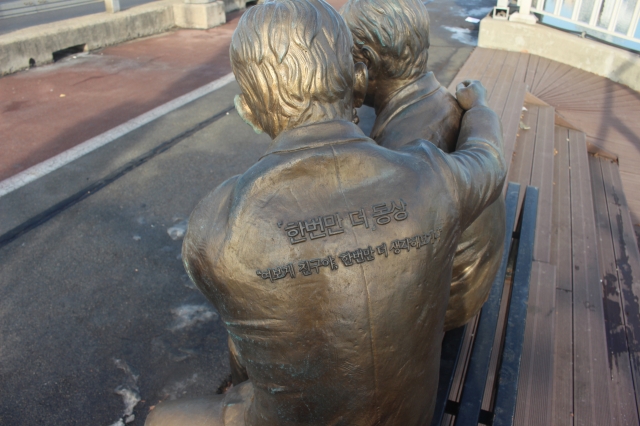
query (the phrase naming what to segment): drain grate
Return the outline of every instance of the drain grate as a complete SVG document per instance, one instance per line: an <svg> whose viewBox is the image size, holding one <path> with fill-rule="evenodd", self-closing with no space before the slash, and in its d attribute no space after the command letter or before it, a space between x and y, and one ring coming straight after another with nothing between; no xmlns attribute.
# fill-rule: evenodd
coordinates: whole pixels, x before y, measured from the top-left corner
<svg viewBox="0 0 640 426"><path fill-rule="evenodd" d="M57 62L64 58L68 56L84 52L87 44L80 44L56 51L52 53L54 63Z"/></svg>

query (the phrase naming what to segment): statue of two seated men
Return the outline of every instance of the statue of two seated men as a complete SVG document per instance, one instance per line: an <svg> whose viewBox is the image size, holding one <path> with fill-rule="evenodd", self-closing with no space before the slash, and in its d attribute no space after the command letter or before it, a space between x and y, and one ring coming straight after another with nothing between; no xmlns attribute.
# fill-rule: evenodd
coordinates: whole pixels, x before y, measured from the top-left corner
<svg viewBox="0 0 640 426"><path fill-rule="evenodd" d="M501 195L505 174L500 119L486 104L484 87L478 82L463 82L453 98L426 69L429 44L427 11L420 0L351 0L340 15L323 0L273 0L246 10L233 36L230 51L233 69L241 90L235 105L241 117L258 131L266 132L273 140L264 156L244 174L230 178L199 203L191 217L183 248L184 264L192 280L215 306L228 330L235 385L223 395L164 402L149 414L146 426L291 425L424 425L430 423L436 396L443 330L461 325L478 312L486 299L502 253L505 214ZM377 117L371 140L354 123L354 109L364 102L376 108Z"/></svg>

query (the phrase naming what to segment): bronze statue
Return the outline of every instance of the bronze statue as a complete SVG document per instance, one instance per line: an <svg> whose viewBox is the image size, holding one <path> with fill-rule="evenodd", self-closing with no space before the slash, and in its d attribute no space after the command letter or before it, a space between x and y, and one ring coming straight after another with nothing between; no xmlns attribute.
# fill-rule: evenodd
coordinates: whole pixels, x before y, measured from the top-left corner
<svg viewBox="0 0 640 426"><path fill-rule="evenodd" d="M150 413L146 425L350 425L422 425L429 422L435 401L443 327L454 255L460 234L501 192L505 173L499 117L486 106L484 89L479 82L466 82L458 87L457 100L465 111L455 152L451 155L420 139L395 151L379 146L352 123L354 106L361 105L367 86L366 66L353 63L351 35L342 17L323 0L276 0L254 6L244 13L231 40L231 63L242 93L235 99L239 114L258 131L265 131L274 139L265 155L244 174L230 178L202 200L192 214L183 246L183 260L191 278L217 309L228 330L236 361L246 368L248 380L222 395L162 403Z"/></svg>
<svg viewBox="0 0 640 426"><path fill-rule="evenodd" d="M429 17L425 4L419 0L350 0L340 11L352 32L354 40L354 61L367 64L369 81L365 104L375 108L376 118L370 137L382 146L396 150L418 139L428 140L447 153L455 151L463 111L454 98L436 79L433 73L427 71L429 40ZM446 331L463 325L479 312L488 296L502 257L505 231L505 206L503 197L498 197L463 233L458 245L454 260L450 297L444 325Z"/></svg>

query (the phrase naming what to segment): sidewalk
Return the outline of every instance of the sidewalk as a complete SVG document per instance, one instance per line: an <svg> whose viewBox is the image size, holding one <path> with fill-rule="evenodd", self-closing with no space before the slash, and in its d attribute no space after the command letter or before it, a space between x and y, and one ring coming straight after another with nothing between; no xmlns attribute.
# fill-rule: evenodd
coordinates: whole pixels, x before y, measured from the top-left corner
<svg viewBox="0 0 640 426"><path fill-rule="evenodd" d="M235 12L229 15L227 24L206 31L182 30L127 43L97 52L73 55L57 63L21 72L0 78L0 110L4 119L0 122L0 138L4 154L0 159L0 181L7 178L173 99L231 72L228 54L230 39L242 12Z"/></svg>

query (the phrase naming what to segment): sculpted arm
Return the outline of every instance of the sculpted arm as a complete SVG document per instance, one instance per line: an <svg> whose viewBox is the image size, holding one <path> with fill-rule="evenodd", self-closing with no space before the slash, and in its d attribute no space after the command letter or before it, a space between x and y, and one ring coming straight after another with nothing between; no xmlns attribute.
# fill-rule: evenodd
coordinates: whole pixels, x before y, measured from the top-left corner
<svg viewBox="0 0 640 426"><path fill-rule="evenodd" d="M185 268L190 278L220 313L223 306L224 283L219 282L214 275L217 261L224 243L233 193L238 176L235 176L223 183L208 196L200 202L190 217L187 233L183 242L182 256ZM236 385L248 379L242 360L229 336L230 361L232 372L233 384Z"/></svg>
<svg viewBox="0 0 640 426"><path fill-rule="evenodd" d="M506 164L503 154L502 124L499 118L495 112L488 107L485 99L486 91L479 81L464 81L458 85L456 94L459 104L465 111L455 152L450 155L451 168L453 172L460 204L462 222L463 226L472 222L484 209L488 205L500 196L506 175Z"/></svg>
<svg viewBox="0 0 640 426"><path fill-rule="evenodd" d="M233 192L238 176L234 176L223 183L200 202L190 216L187 232L183 242L182 255L184 266L190 278L220 312L220 294L215 275L215 266L222 250L227 227Z"/></svg>
<svg viewBox="0 0 640 426"><path fill-rule="evenodd" d="M477 218L480 213L500 195L506 174L506 166L503 154L502 128L499 117L486 104L484 87L477 81L466 81L458 85L456 94L460 105L465 111L462 121L455 152L450 154L444 153L431 144L424 141L417 141L401 150L422 157L445 182L446 189L452 192L459 207L461 225L464 229Z"/></svg>

